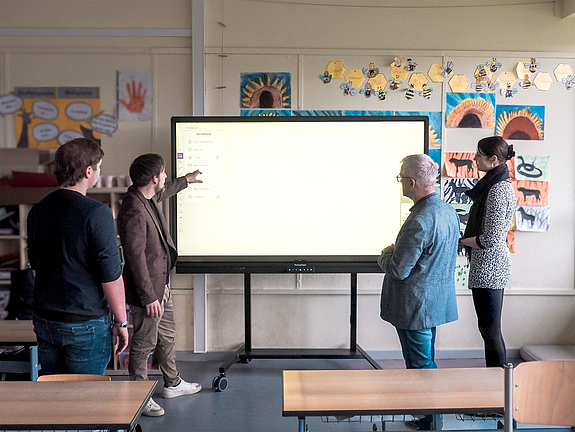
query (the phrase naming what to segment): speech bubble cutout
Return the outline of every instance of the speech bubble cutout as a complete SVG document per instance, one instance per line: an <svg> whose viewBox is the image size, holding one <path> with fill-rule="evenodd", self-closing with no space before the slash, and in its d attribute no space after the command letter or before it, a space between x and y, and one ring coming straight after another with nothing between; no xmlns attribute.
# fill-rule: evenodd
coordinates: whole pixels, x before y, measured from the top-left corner
<svg viewBox="0 0 575 432"><path fill-rule="evenodd" d="M32 110L35 116L44 120L55 120L59 114L59 110L57 106L51 102L43 100L40 100L33 103Z"/></svg>
<svg viewBox="0 0 575 432"><path fill-rule="evenodd" d="M79 121L87 120L93 115L93 110L92 106L84 102L73 102L66 106L65 113L68 118Z"/></svg>
<svg viewBox="0 0 575 432"><path fill-rule="evenodd" d="M79 138L83 138L84 136L79 132L75 130L64 130L59 134L58 138L58 142L62 145L74 139Z"/></svg>
<svg viewBox="0 0 575 432"><path fill-rule="evenodd" d="M39 142L45 142L53 140L57 138L59 134L59 128L55 124L49 123L41 123L33 127L32 133L33 137Z"/></svg>
<svg viewBox="0 0 575 432"><path fill-rule="evenodd" d="M20 110L23 106L23 99L17 95L7 94L0 97L0 115L5 116L3 115L12 114Z"/></svg>
<svg viewBox="0 0 575 432"><path fill-rule="evenodd" d="M118 127L118 123L116 119L109 115L105 114L101 114L92 118L91 123L92 128L98 132L106 134L110 136L116 131Z"/></svg>

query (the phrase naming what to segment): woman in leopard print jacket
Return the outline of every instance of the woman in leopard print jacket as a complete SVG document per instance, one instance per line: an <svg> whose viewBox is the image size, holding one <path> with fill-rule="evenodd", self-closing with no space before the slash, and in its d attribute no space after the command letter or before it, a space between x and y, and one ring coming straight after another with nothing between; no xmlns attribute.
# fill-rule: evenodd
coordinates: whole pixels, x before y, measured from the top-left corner
<svg viewBox="0 0 575 432"><path fill-rule="evenodd" d="M511 256L506 241L516 207L516 198L510 179L506 161L514 156L513 146L508 144L503 138L496 136L482 139L478 142L475 160L479 171L485 172L485 176L478 182L474 188L466 192L473 200L465 233L460 242L468 248L470 259L469 287L472 291L473 300L478 320L478 327L485 344L486 366L491 367L503 367L506 362L506 349L501 330L501 317L504 289L509 282L512 270Z"/></svg>

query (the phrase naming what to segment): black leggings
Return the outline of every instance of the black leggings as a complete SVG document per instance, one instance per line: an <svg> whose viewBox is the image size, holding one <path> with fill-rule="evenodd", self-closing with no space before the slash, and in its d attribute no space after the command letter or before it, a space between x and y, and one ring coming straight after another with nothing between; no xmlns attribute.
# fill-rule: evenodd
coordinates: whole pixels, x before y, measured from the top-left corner
<svg viewBox="0 0 575 432"><path fill-rule="evenodd" d="M506 363L506 349L501 330L501 317L504 293L504 289L472 289L472 294L478 322L478 327L485 344L485 358L487 367L503 367Z"/></svg>

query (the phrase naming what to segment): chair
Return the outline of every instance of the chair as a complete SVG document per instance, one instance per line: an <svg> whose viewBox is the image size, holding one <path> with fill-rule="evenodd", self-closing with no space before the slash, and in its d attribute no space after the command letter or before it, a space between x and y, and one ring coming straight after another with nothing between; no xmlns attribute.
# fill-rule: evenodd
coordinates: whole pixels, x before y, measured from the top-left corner
<svg viewBox="0 0 575 432"><path fill-rule="evenodd" d="M569 426L575 427L575 361L568 360L558 361L541 361L522 363L515 368L510 364L505 367L505 432L513 432L513 420L521 423L542 425Z"/></svg>
<svg viewBox="0 0 575 432"><path fill-rule="evenodd" d="M37 381L111 381L111 377L106 375L88 374L54 374L50 375L43 375L38 377Z"/></svg>

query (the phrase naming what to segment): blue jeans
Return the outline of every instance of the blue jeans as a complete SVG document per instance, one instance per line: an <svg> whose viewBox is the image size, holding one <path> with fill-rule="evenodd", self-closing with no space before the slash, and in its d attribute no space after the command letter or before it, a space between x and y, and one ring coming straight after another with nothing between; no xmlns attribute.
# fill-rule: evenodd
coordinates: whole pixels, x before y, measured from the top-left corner
<svg viewBox="0 0 575 432"><path fill-rule="evenodd" d="M34 315L33 321L38 343L38 352L43 374L73 373L82 374L103 374L110 360L112 347L112 339L111 324L108 316L80 323L66 323L47 320Z"/></svg>
<svg viewBox="0 0 575 432"><path fill-rule="evenodd" d="M409 330L396 328L402 348L403 355L407 369L437 368L435 361L435 349L436 327L422 330Z"/></svg>

